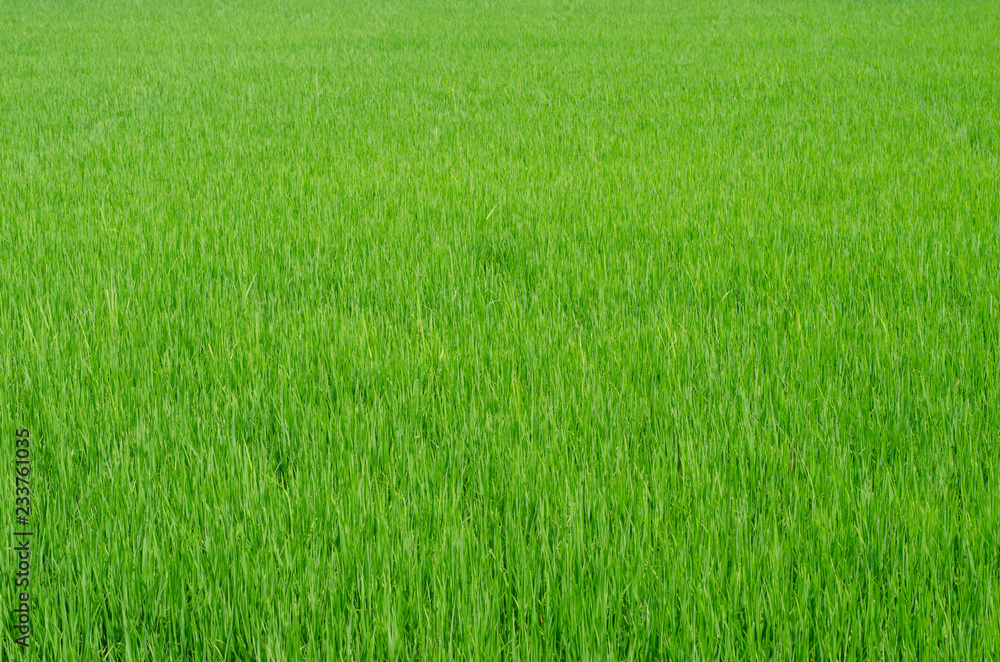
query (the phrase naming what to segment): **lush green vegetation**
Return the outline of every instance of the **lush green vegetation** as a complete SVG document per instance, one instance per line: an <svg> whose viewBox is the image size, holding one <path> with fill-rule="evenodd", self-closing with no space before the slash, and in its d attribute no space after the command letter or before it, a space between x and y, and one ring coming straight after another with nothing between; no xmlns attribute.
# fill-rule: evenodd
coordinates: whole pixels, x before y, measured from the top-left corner
<svg viewBox="0 0 1000 662"><path fill-rule="evenodd" d="M1000 656L1000 3L967 1L419 2L49 2L10 0L0 5L0 419L4 502L13 504L13 430L27 426L34 437L33 658L46 660L623 659L986 659ZM2 658L19 659L9 626L16 590L5 572ZM5 508L0 534L10 549L14 510Z"/></svg>

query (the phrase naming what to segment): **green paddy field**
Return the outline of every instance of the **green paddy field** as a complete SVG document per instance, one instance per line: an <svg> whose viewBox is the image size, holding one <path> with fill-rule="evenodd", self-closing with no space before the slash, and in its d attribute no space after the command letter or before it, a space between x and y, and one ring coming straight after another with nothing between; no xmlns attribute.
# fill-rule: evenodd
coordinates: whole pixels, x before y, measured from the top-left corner
<svg viewBox="0 0 1000 662"><path fill-rule="evenodd" d="M726 0L145 2L4 0L0 5L0 509L0 659L53 661L616 660L987 660L1000 658L1000 3L968 0ZM30 430L31 648L16 645L15 437Z"/></svg>

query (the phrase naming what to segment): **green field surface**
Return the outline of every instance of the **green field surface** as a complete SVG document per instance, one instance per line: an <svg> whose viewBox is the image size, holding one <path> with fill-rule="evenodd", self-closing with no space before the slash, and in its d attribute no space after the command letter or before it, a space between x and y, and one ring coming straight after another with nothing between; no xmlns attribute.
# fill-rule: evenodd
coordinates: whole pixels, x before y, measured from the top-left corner
<svg viewBox="0 0 1000 662"><path fill-rule="evenodd" d="M115 660L1000 660L1000 3L968 0L723 0L150 2L0 1L0 660ZM16 530L30 528L30 648L16 644ZM30 440L30 518L15 522L15 434L25 428Z"/></svg>

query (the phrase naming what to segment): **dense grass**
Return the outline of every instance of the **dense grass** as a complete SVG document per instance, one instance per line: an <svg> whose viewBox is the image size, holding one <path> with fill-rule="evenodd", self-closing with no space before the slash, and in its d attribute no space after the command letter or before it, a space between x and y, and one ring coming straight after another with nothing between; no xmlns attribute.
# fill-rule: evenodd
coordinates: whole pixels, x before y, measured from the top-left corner
<svg viewBox="0 0 1000 662"><path fill-rule="evenodd" d="M0 413L3 501L13 504L13 429L29 427L35 440L34 660L617 659L983 659L1000 657L1000 10L996 2L717 1L200 3L12 2L0 4ZM25 657L11 643L12 571L1 580L3 659ZM10 548L13 510L5 507L0 534Z"/></svg>

